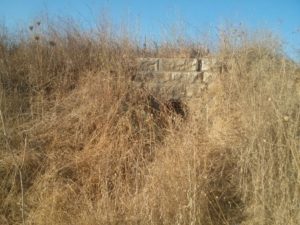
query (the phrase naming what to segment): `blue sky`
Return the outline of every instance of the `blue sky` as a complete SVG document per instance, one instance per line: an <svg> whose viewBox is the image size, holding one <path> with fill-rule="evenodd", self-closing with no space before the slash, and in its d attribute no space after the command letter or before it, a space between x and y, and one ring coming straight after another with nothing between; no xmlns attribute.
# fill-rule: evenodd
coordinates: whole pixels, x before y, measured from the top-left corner
<svg viewBox="0 0 300 225"><path fill-rule="evenodd" d="M34 19L46 13L50 16L62 16L73 17L85 27L93 27L101 17L101 13L105 12L112 19L115 24L123 24L131 27L131 32L136 32L140 35L150 37L156 39L166 38L171 35L171 32L163 32L166 30L170 31L173 27L177 27L177 32L185 31L192 37L210 32L217 32L217 27L225 23L241 23L253 29L258 28L267 28L272 30L284 40L286 50L291 57L296 58L299 62L299 54L296 54L295 49L300 49L300 0L202 0L99 0L0 0L0 21L4 21L7 27L13 29L17 27L28 26Z"/></svg>

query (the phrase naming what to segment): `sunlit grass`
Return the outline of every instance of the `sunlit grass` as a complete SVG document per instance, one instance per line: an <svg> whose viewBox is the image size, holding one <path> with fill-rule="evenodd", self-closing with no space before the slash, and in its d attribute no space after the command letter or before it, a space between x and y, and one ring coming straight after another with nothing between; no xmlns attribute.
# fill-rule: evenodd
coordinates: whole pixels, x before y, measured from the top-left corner
<svg viewBox="0 0 300 225"><path fill-rule="evenodd" d="M284 56L279 42L270 36L263 35L250 38L246 31L228 30L220 33L220 46L218 52L211 54L224 65L223 73L210 85L201 99L193 102L197 115L183 119L169 110L158 96L154 96L157 102L162 105L160 112L153 108L153 95L132 85L131 79L137 70L136 58L143 56L156 57L200 57L209 54L206 48L198 48L199 44L181 42L179 46L169 43L159 46L142 48L126 37L118 38L100 29L89 35L69 23L65 28L50 24L44 25L42 21L29 27L28 36L11 37L3 32L0 36L0 130L0 224L204 224L295 224L300 224L300 156L299 147L300 141L299 66Z"/></svg>

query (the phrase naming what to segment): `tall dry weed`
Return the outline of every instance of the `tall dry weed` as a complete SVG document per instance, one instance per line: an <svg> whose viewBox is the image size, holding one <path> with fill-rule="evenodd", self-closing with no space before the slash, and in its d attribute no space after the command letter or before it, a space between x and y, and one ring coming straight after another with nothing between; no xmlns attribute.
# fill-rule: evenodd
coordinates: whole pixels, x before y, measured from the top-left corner
<svg viewBox="0 0 300 225"><path fill-rule="evenodd" d="M42 23L31 28L28 35L22 36L15 42L9 42L10 37L4 32L0 37L0 100L1 111L0 154L0 224L225 224L299 224L299 164L300 160L299 147L299 66L282 55L280 43L269 36L252 37L244 29L222 32L219 52L214 55L224 66L222 72L208 87L202 98L194 101L192 108L198 115L183 118L175 113L157 96L132 86L131 79L136 73L135 58L143 56L156 57L199 57L208 54L197 44L182 42L176 47L176 42L142 49L127 37L114 36L105 26L99 26L96 33L85 33L68 21L63 28L53 24Z"/></svg>

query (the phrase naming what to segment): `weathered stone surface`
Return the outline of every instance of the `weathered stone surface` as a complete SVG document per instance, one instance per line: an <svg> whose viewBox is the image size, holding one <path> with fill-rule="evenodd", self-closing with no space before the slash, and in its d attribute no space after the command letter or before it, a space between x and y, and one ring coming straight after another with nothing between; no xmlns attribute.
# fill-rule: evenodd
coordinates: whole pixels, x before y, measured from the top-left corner
<svg viewBox="0 0 300 225"><path fill-rule="evenodd" d="M162 71L188 71L199 71L199 63L198 59L188 59L170 58L163 58L159 60L159 70Z"/></svg>
<svg viewBox="0 0 300 225"><path fill-rule="evenodd" d="M138 72L135 76L133 80L136 82L148 82L153 80L154 78L155 80L155 76L154 72L148 71L138 71Z"/></svg>
<svg viewBox="0 0 300 225"><path fill-rule="evenodd" d="M216 77L217 72L215 68L218 68L218 64L216 60L212 58L197 59L169 58L145 58L143 59L139 59L139 69L133 80L137 87L143 87L154 95L158 95L167 99L187 99L199 98L203 93Z"/></svg>
<svg viewBox="0 0 300 225"><path fill-rule="evenodd" d="M203 82L205 83L209 83L213 78L213 73L209 71L205 71L203 74Z"/></svg>
<svg viewBox="0 0 300 225"><path fill-rule="evenodd" d="M202 77L202 72L171 72L171 80L183 81L184 82L193 83L195 80L200 79L201 81Z"/></svg>
<svg viewBox="0 0 300 225"><path fill-rule="evenodd" d="M203 73L201 72L172 72L152 71L154 72L148 71L139 71L136 75L134 79L134 81L141 82L149 82L153 81L158 80L162 82L174 81L190 83L194 83L197 80L202 80L203 78Z"/></svg>
<svg viewBox="0 0 300 225"><path fill-rule="evenodd" d="M161 72L157 71L138 71L134 79L135 82L150 82L157 81L162 82L169 81L170 79L170 73Z"/></svg>
<svg viewBox="0 0 300 225"><path fill-rule="evenodd" d="M164 97L168 99L180 99L185 97L186 93L186 86L184 83L172 82L162 83L158 81L155 81L145 84L144 88L145 88L152 93L159 96Z"/></svg>
<svg viewBox="0 0 300 225"><path fill-rule="evenodd" d="M159 67L159 59L157 58L140 58L138 59L139 69L141 71L158 71Z"/></svg>
<svg viewBox="0 0 300 225"><path fill-rule="evenodd" d="M184 82L188 84L194 83L197 80L202 80L202 73L200 72L172 72L171 75L171 80L173 81L177 81Z"/></svg>
<svg viewBox="0 0 300 225"><path fill-rule="evenodd" d="M202 58L201 61L200 66L201 64L201 71L207 71L212 69L212 68L216 66L217 62L215 58Z"/></svg>

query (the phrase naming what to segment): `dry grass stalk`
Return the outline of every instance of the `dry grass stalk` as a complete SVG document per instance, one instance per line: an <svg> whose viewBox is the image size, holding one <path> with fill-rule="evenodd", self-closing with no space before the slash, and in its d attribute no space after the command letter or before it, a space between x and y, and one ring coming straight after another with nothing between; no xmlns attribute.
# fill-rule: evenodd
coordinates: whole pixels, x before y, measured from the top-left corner
<svg viewBox="0 0 300 225"><path fill-rule="evenodd" d="M178 47L171 43L142 51L127 38L115 38L112 34L100 29L100 36L86 34L68 23L66 30L49 25L47 32L39 34L39 42L24 38L11 47L4 35L0 35L0 70L2 131L0 135L0 203L0 224L207 224L257 224L261 225L276 224L300 224L299 206L300 185L299 154L300 117L298 81L300 76L299 66L283 57L276 39L250 38L244 30L224 33L217 57L224 65L224 72L208 88L202 99L195 103L198 113L197 118L183 119L169 110L162 100L132 86L129 79L136 73L135 58L145 55L171 57L209 54L182 41ZM152 106L154 102L161 105L159 110Z"/></svg>

